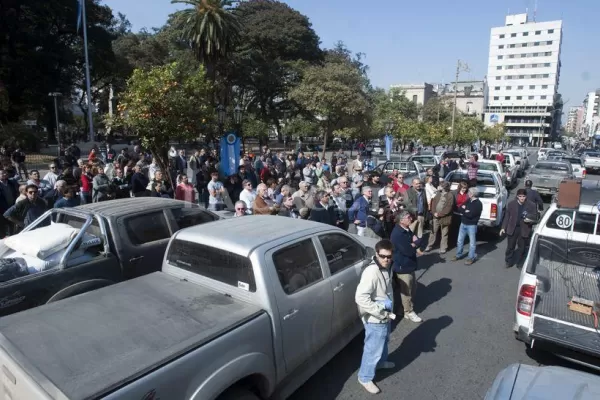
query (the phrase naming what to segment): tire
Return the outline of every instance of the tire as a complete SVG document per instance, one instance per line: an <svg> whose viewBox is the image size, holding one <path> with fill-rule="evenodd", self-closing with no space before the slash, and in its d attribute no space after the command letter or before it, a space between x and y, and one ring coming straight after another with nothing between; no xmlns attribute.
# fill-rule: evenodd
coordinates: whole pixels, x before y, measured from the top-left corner
<svg viewBox="0 0 600 400"><path fill-rule="evenodd" d="M248 389L241 387L234 387L229 389L220 396L219 395L218 400L262 400L258 396Z"/></svg>

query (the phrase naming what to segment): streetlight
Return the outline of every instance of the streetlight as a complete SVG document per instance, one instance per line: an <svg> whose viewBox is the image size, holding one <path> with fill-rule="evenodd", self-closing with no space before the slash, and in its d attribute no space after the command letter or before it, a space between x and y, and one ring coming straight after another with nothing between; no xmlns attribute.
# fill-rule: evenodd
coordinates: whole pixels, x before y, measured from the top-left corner
<svg viewBox="0 0 600 400"><path fill-rule="evenodd" d="M288 124L291 112L287 109L283 111L284 127L283 138L284 136L284 152L287 151L287 142L288 128Z"/></svg>
<svg viewBox="0 0 600 400"><path fill-rule="evenodd" d="M470 72L468 65L459 59L457 63L456 76L455 80L454 95L454 100L452 116L451 135L452 139L454 139L454 132L455 120L457 105L458 83L459 76L460 72ZM470 89L469 92L470 94Z"/></svg>
<svg viewBox="0 0 600 400"><path fill-rule="evenodd" d="M54 101L55 114L56 132L57 143L58 151L58 155L60 158L61 154L61 144L60 140L59 123L58 107L57 102L57 98L62 96L63 95L59 92L50 92L48 95L49 97L53 97Z"/></svg>
<svg viewBox="0 0 600 400"><path fill-rule="evenodd" d="M239 104L234 108L233 115L235 124L239 135L241 139L242 137L242 129L241 127L242 123L242 119L243 111ZM242 138L242 144L244 154L245 152L245 142Z"/></svg>

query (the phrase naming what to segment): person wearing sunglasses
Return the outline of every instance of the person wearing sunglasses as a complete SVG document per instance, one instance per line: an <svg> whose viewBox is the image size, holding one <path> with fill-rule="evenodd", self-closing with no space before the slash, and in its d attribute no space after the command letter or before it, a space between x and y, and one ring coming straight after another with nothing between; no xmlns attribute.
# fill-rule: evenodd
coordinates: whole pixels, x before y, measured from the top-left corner
<svg viewBox="0 0 600 400"><path fill-rule="evenodd" d="M393 254L393 246L391 241L384 239L375 244L375 255L370 263L363 271L355 293L355 299L365 330L365 337L362 358L357 380L370 394L376 394L380 392L379 388L373 381L377 369L390 369L396 367L393 362L387 361L389 336L391 329L391 321L396 318L393 312L393 294L391 270Z"/></svg>
<svg viewBox="0 0 600 400"><path fill-rule="evenodd" d="M248 215L247 212L246 202L239 200L234 205L235 212L233 217L240 217Z"/></svg>
<svg viewBox="0 0 600 400"><path fill-rule="evenodd" d="M33 184L28 184L25 189L26 199L16 204L4 213L4 217L15 224L16 228L24 228L43 214L48 208L47 204L39 195L39 191L37 186Z"/></svg>

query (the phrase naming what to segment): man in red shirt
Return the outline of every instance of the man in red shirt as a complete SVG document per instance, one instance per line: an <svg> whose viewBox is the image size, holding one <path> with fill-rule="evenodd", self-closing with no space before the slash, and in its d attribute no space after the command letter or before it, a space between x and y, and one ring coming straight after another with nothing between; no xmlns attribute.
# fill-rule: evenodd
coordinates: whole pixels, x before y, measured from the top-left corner
<svg viewBox="0 0 600 400"><path fill-rule="evenodd" d="M394 170L393 175L390 176L391 179L393 179L393 186L394 192L399 193L403 195L410 187L410 186L404 183L404 175L400 173L396 170Z"/></svg>
<svg viewBox="0 0 600 400"><path fill-rule="evenodd" d="M503 153L501 149L498 154L496 156L496 161L498 161L502 163L504 163L505 159L505 155Z"/></svg>

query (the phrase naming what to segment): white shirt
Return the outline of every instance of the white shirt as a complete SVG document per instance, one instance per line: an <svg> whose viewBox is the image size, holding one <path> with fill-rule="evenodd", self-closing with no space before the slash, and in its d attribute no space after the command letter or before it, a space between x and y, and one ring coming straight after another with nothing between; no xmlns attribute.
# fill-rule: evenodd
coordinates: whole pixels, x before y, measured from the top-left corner
<svg viewBox="0 0 600 400"><path fill-rule="evenodd" d="M43 178L43 180L47 181L51 186L53 189L58 178L58 175L55 173L51 171L49 171Z"/></svg>
<svg viewBox="0 0 600 400"><path fill-rule="evenodd" d="M385 195L385 191L386 187L381 188L378 192L378 197L384 196Z"/></svg>
<svg viewBox="0 0 600 400"><path fill-rule="evenodd" d="M428 184L425 184L425 190L428 203L429 202L434 198L437 193L437 189L430 183L426 183Z"/></svg>
<svg viewBox="0 0 600 400"><path fill-rule="evenodd" d="M250 191L246 189L245 189L240 193L239 200L244 201L248 210L248 213L251 214L252 212L253 204L256 197L257 196L255 191Z"/></svg>

